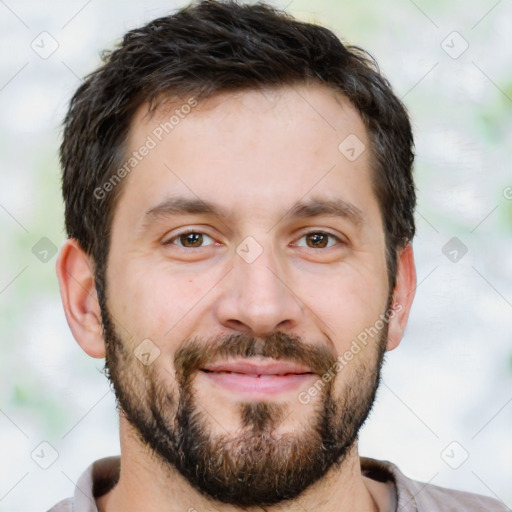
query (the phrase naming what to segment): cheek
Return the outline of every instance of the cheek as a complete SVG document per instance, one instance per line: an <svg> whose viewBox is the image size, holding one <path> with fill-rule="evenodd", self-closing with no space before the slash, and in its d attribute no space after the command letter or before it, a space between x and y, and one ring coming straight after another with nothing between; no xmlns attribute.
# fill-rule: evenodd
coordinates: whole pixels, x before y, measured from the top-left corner
<svg viewBox="0 0 512 512"><path fill-rule="evenodd" d="M133 344L136 345L145 339L149 339L159 347L162 355L161 360L168 359L167 363L171 363L171 356L184 338L190 335L190 326L204 305L201 299L209 287L205 276L193 276L171 271L167 265L138 263L125 265L123 272L112 272L109 283L109 306L124 335L133 339Z"/></svg>
<svg viewBox="0 0 512 512"><path fill-rule="evenodd" d="M325 332L334 343L337 354L343 353L360 333L374 325L385 308L387 296L387 280L384 275L377 279L376 274L369 269L367 272L343 264L338 271L313 276L296 275L295 283L297 294L320 321Z"/></svg>

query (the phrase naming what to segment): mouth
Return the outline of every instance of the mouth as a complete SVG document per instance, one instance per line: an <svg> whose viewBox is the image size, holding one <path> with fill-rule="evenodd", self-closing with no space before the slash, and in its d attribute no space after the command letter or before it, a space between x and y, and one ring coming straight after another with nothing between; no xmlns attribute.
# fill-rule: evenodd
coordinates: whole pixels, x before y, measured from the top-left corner
<svg viewBox="0 0 512 512"><path fill-rule="evenodd" d="M254 373L237 372L231 371L214 371L203 369L202 371L206 373L228 374L243 375L250 376L256 378L264 378L276 376L281 376L300 375L309 374L309 372L299 373L295 373L291 372L287 373L268 374L257 371Z"/></svg>
<svg viewBox="0 0 512 512"><path fill-rule="evenodd" d="M296 390L316 374L306 367L294 363L269 359L267 360L241 360L208 365L200 370L209 381L217 387L245 397L249 395L253 398L265 398L269 396Z"/></svg>

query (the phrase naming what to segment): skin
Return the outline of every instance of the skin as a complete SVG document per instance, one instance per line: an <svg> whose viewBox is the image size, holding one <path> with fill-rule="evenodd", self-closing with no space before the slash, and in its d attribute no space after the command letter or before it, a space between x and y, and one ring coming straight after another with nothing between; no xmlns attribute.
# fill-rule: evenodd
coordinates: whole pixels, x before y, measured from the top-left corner
<svg viewBox="0 0 512 512"><path fill-rule="evenodd" d="M373 325L385 310L389 290L385 258L385 240L381 214L371 185L370 154L368 149L351 162L337 148L349 134L355 134L369 149L370 145L361 117L345 98L320 85L310 85L265 92L251 91L218 95L199 103L128 175L114 217L107 273L108 305L119 332L131 350L148 337L161 351L154 363L161 381L171 389L175 387L173 357L183 340L196 336L217 336L238 332L264 337L277 329L297 335L312 344L324 345L339 356L348 350L353 339L366 328ZM121 412L120 427L122 461L120 482L111 492L97 500L101 512L147 510L163 511L204 510L235 511L237 507L210 502L182 478L163 469L136 436ZM56 265L67 320L78 344L92 357L106 356L91 260L72 238L64 242ZM294 500L265 508L274 511L386 510L390 499L390 487L362 476L355 442L341 467L329 473ZM197 398L212 418L210 426L213 433L236 433L240 427L239 394L213 385L201 374L193 384ZM393 350L401 341L414 295L416 280L412 246L400 250L394 300L401 310L390 320L386 350ZM144 227L145 213L172 194L218 203L231 214L221 220L206 213L159 217ZM297 200L319 199L341 198L361 210L363 220L358 226L346 218L324 215L297 219L284 215ZM128 139L127 154L139 149L159 123L169 118L169 109L163 105L150 117L144 104L134 116ZM300 388L278 396L287 406L287 416L277 427L278 433L292 432L310 419L316 399L305 405L296 398L311 385L311 381ZM200 248L184 248L164 243L188 229L208 235ZM248 264L235 250L250 235L263 250L260 256ZM335 378L334 391L340 396L347 382L356 378L356 364L350 364ZM305 234L322 231L334 235L327 248L308 247ZM371 346L354 357L372 360L376 354Z"/></svg>

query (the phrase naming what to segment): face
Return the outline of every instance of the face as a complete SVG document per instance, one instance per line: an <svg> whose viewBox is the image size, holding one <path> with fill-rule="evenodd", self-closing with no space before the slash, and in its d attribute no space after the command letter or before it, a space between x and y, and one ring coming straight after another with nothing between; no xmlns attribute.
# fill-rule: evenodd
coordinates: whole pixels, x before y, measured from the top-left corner
<svg viewBox="0 0 512 512"><path fill-rule="evenodd" d="M346 137L370 147L361 117L344 98L321 86L302 86L264 93L254 91L220 95L185 109L186 100L147 116L147 105L136 113L128 138L127 155L147 153L129 172L114 215L106 279L107 299L102 309L108 369L122 411L142 442L156 453L167 471L179 471L198 490L219 501L241 505L263 505L293 498L343 461L372 405L387 339L387 323L381 320L390 307L382 220L371 183L369 150L355 158L343 148ZM177 108L181 114L167 134L161 130Z"/></svg>

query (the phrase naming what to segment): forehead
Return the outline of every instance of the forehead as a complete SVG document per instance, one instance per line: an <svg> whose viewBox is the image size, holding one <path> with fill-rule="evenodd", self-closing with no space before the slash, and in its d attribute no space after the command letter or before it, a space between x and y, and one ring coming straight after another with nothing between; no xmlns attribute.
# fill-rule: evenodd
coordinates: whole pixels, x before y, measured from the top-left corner
<svg viewBox="0 0 512 512"><path fill-rule="evenodd" d="M146 104L141 107L132 120L126 145L126 160L132 163L117 210L124 209L133 214L132 222L141 223L145 214L170 196L178 196L218 203L237 217L269 217L272 212L276 215L309 195L325 199L346 198L348 204L371 215L378 214L371 186L369 143L365 126L356 109L340 94L320 85L303 85L264 91L254 90L219 94L199 102L191 96L163 104L150 115Z"/></svg>

